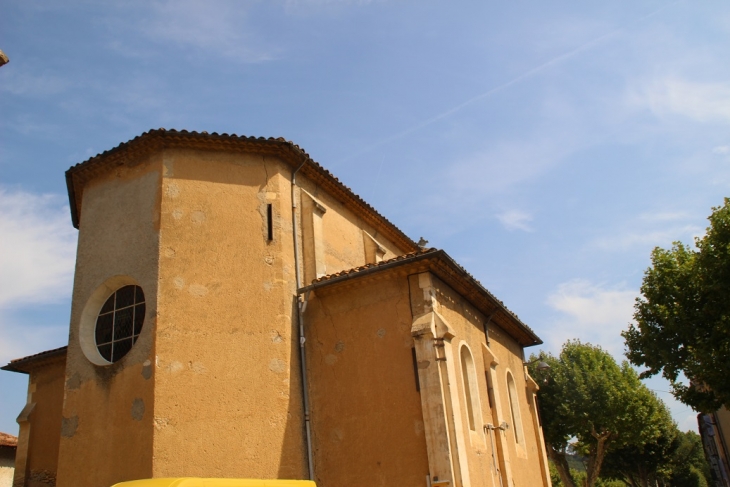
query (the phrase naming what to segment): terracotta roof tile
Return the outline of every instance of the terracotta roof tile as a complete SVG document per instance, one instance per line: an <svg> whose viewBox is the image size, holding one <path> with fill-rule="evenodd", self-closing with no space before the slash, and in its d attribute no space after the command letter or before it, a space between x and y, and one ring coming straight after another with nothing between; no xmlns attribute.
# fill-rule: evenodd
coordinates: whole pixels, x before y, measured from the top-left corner
<svg viewBox="0 0 730 487"><path fill-rule="evenodd" d="M25 373L27 373L27 366L47 360L58 356L65 355L68 347L66 346L42 352L28 356L12 360L6 365L0 368L0 369L10 371Z"/></svg>
<svg viewBox="0 0 730 487"><path fill-rule="evenodd" d="M142 134L73 166L66 171L67 181L71 174L78 170L93 165L105 158L121 152L146 140L158 137L169 140L174 140L174 138L215 140L222 143L251 142L268 144L280 147L286 151L291 151L298 155L303 162L309 163L315 171L331 181L336 186L342 190L364 208L393 231L403 243L412 248L417 248L416 244L401 230L355 193L338 178L320 164L312 159L310 155L297 144L282 137L257 137L223 133L214 133L159 128L147 131ZM69 195L74 226L78 228L77 212L73 185L69 184Z"/></svg>
<svg viewBox="0 0 730 487"><path fill-rule="evenodd" d="M498 299L477 280L460 265L453 260L445 251L434 248L429 248L401 255L391 259L374 264L369 264L342 271L321 277L313 281L311 285L303 287L299 292L305 292L323 286L359 277L379 270L393 267L408 263L432 258L444 262L448 268L454 269L467 285L496 305L515 322L520 333L525 339L523 346L542 344L542 341L531 328L521 321L518 316L506 307L502 301Z"/></svg>
<svg viewBox="0 0 730 487"><path fill-rule="evenodd" d="M17 437L14 436L6 433L0 432L0 446L5 447L17 447Z"/></svg>
<svg viewBox="0 0 730 487"><path fill-rule="evenodd" d="M433 248L429 248L400 255L387 260L372 264L367 264L335 273L323 276L312 281L312 284L328 281L338 277L341 277L349 275L353 275L365 270L375 268L382 267L395 262L409 260L417 256L429 254L437 252L438 249Z"/></svg>

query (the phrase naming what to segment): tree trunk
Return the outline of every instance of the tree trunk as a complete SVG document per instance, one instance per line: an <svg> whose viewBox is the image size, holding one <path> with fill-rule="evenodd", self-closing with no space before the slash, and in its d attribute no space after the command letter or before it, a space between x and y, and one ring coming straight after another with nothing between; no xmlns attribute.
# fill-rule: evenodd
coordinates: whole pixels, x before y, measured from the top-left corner
<svg viewBox="0 0 730 487"><path fill-rule="evenodd" d="M556 451L551 445L547 444L547 450L549 458L552 460L558 472L564 487L576 487L575 483L570 473L570 470L564 453Z"/></svg>
<svg viewBox="0 0 730 487"><path fill-rule="evenodd" d="M606 432L598 435L594 430L591 434L596 438L597 442L594 454L589 456L589 458L586 477L584 485L586 487L593 487L599 475L602 463L606 453L607 442L610 436L610 432Z"/></svg>
<svg viewBox="0 0 730 487"><path fill-rule="evenodd" d="M632 474L629 474L629 478L631 479L631 487L641 487L638 480L636 480Z"/></svg>
<svg viewBox="0 0 730 487"><path fill-rule="evenodd" d="M627 471L625 472L621 471L624 477L623 481L627 486L632 487L639 487L639 486L631 472Z"/></svg>

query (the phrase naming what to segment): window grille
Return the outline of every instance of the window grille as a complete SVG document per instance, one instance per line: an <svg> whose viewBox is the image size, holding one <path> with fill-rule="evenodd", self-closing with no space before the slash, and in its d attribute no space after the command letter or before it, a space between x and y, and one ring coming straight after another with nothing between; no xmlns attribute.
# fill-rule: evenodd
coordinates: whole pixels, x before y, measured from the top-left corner
<svg viewBox="0 0 730 487"><path fill-rule="evenodd" d="M100 310L96 323L95 332L95 342L100 355L110 363L116 362L128 353L138 338L142 328L146 311L144 294L139 286L127 285L114 292L107 300Z"/></svg>

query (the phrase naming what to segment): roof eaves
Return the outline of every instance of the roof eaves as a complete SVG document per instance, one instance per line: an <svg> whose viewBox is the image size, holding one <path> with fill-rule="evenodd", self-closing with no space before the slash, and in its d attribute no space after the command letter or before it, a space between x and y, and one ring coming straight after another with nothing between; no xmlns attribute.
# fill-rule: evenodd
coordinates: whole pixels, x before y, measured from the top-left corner
<svg viewBox="0 0 730 487"><path fill-rule="evenodd" d="M522 322L516 314L511 311L498 299L460 265L456 262L443 250L433 248L422 251L404 255L379 263L362 266L319 278L309 285L299 289L300 294L312 291L318 288L332 285L372 274L408 264L412 264L422 260L431 260L443 262L448 269L458 274L459 278L475 289L490 302L510 320L515 324L525 339L523 345L530 346L542 344L543 342L529 326ZM442 278L447 277L444 272L440 274Z"/></svg>
<svg viewBox="0 0 730 487"><path fill-rule="evenodd" d="M6 433L0 432L0 447L16 448L18 438L13 435Z"/></svg>
<svg viewBox="0 0 730 487"><path fill-rule="evenodd" d="M305 173L316 174L329 183L347 199L351 200L354 205L360 207L364 213L370 215L379 223L388 229L401 244L414 250L418 248L415 242L411 239L407 235L320 164L312 159L307 152L298 145L281 137L273 138L246 136L190 131L159 128L148 131L132 139L73 166L66 171L66 178L71 210L72 222L75 228L79 228L79 217L78 198L74 178L75 174L94 168L105 160L116 156L120 157L127 151L139 150L145 154L145 145L149 146L146 151L151 151L160 147L174 146L184 140L202 140L227 144L233 148L236 144L254 144L273 147L283 152L291 155L300 162L305 162L308 169ZM159 144L151 143L158 138Z"/></svg>
<svg viewBox="0 0 730 487"><path fill-rule="evenodd" d="M12 360L6 365L0 368L0 370L22 373L29 373L30 368L64 355L66 354L68 346L58 348L46 351L35 354L17 359Z"/></svg>
<svg viewBox="0 0 730 487"><path fill-rule="evenodd" d="M487 289L464 268L455 261L445 252L443 252L442 258L447 261L450 267L461 274L462 278L478 289L480 292L488 297L490 301L494 302L501 311L510 317L533 342L531 346L543 344L543 342L535 332L527 325L513 312L507 308L505 304Z"/></svg>
<svg viewBox="0 0 730 487"><path fill-rule="evenodd" d="M77 229L79 228L78 214L76 194L70 169L65 172L65 177L66 183L72 222L73 227Z"/></svg>
<svg viewBox="0 0 730 487"><path fill-rule="evenodd" d="M299 294L308 292L320 287L331 285L349 280L355 278L359 278L372 273L385 271L392 268L430 258L444 251L432 248L397 256L388 260L373 264L368 264L321 277L313 281L310 285L303 287L298 290Z"/></svg>

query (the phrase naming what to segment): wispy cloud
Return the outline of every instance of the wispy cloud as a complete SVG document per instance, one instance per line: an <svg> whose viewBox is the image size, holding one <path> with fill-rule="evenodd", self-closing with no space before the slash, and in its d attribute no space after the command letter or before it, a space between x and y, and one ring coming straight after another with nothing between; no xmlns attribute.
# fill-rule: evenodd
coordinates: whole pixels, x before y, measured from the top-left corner
<svg viewBox="0 0 730 487"><path fill-rule="evenodd" d="M0 188L0 309L16 309L22 306L37 304L55 303L68 298L72 284L76 245L76 233L69 223L68 209L59 196L51 195L42 195Z"/></svg>
<svg viewBox="0 0 730 487"><path fill-rule="evenodd" d="M600 345L618 358L622 353L623 343L620 333L633 317L633 304L638 292L622 286L608 286L581 279L575 279L561 284L547 297L546 304L559 313L545 337L551 349L557 351L566 340L576 338Z"/></svg>
<svg viewBox="0 0 730 487"><path fill-rule="evenodd" d="M11 118L9 117L0 121L0 126L7 130L11 130L27 136L31 135L37 139L34 140L47 139L57 139L61 137L63 127L61 125L50 123L43 117L38 116L34 113L30 114L24 114Z"/></svg>
<svg viewBox="0 0 730 487"><path fill-rule="evenodd" d="M358 157L390 143L408 136L444 119L448 118L468 107L500 93L524 81L532 78L544 72L562 64L575 57L590 51L611 39L625 32L625 27L620 27L604 33L545 61L508 80L443 111L395 134L377 141L345 158L347 160ZM644 21L677 4L682 0L665 5L656 10L633 21L629 25L634 25Z"/></svg>
<svg viewBox="0 0 730 487"><path fill-rule="evenodd" d="M208 54L232 58L246 62L259 62L273 59L276 55L274 47L267 46L254 34L252 24L248 17L248 11L255 2L247 1L220 0L208 2L201 2L194 0L165 0L152 3L149 17L140 23L145 36L161 41L173 43L188 49L203 50Z"/></svg>
<svg viewBox="0 0 730 487"><path fill-rule="evenodd" d="M648 109L658 117L665 117L671 115L680 115L701 122L730 122L730 83L712 82L698 82L672 77L657 79L645 82L638 88L629 93L628 100L630 104Z"/></svg>
<svg viewBox="0 0 730 487"><path fill-rule="evenodd" d="M683 236L699 236L703 230L701 227L694 225L686 225L684 226L673 226L664 230L642 231L631 231L624 233L616 233L604 236L593 241L590 245L605 251L624 251L641 247L652 248L656 246L666 246L677 240L681 240Z"/></svg>
<svg viewBox="0 0 730 487"><path fill-rule="evenodd" d="M532 220L532 215L524 211L514 209L505 211L497 215L498 220L502 223L505 228L509 230L520 230L528 232L534 231L529 224Z"/></svg>
<svg viewBox="0 0 730 487"><path fill-rule="evenodd" d="M701 236L705 229L696 223L701 222L698 216L685 211L656 211L654 212L645 212L627 220L619 228L613 227L607 233L588 242L588 247L609 252L624 252L628 250L637 250L645 247L647 253L652 248L657 246L668 247L676 240L691 241L694 237Z"/></svg>
<svg viewBox="0 0 730 487"><path fill-rule="evenodd" d="M720 155L725 155L730 154L730 145L726 145L722 146L717 146L712 149L713 154Z"/></svg>
<svg viewBox="0 0 730 487"><path fill-rule="evenodd" d="M517 139L496 142L483 149L476 151L464 158L455 161L448 167L446 177L450 185L461 193L482 198L489 195L502 194L511 191L514 186L530 181L543 174L575 150L577 142L575 138L562 137L558 134L549 133L549 137L541 138L536 137L531 140Z"/></svg>
<svg viewBox="0 0 730 487"><path fill-rule="evenodd" d="M14 323L12 318L6 313L0 310L0 330L2 330L2 337L0 337L0 365L4 365L11 360L43 351L63 346L68 334L68 325L38 325L30 326Z"/></svg>
<svg viewBox="0 0 730 487"><path fill-rule="evenodd" d="M386 0L286 0L285 5L286 9L290 9L307 6L318 6L351 5L366 5L374 3L382 3Z"/></svg>
<svg viewBox="0 0 730 487"><path fill-rule="evenodd" d="M52 324L34 322L29 325L27 313L32 308L36 313L43 305L55 305L69 299L72 286L76 246L76 232L69 223L68 208L61 197L56 195L43 195L0 187L0 365L12 359L58 346L63 343L68 331L65 316L62 320L54 319Z"/></svg>
<svg viewBox="0 0 730 487"><path fill-rule="evenodd" d="M692 217L687 211L659 211L657 212L645 212L638 215L638 220L649 223L676 221L681 221Z"/></svg>
<svg viewBox="0 0 730 487"><path fill-rule="evenodd" d="M56 95L67 90L70 85L69 81L57 75L47 72L40 72L28 64L22 62L14 63L13 69L5 68L0 74L0 92L6 92L14 95L36 97L42 97Z"/></svg>

